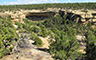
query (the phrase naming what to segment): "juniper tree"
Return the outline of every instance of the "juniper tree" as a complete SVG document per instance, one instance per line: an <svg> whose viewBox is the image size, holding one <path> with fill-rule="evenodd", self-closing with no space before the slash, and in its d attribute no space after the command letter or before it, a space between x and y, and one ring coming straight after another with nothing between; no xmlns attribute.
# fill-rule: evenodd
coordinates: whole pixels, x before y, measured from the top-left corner
<svg viewBox="0 0 96 60"><path fill-rule="evenodd" d="M75 60L79 55L80 57L80 53L78 51L80 45L79 44L77 41L76 37L75 36L75 35L72 36L71 34L71 36L65 32L61 32L61 33L55 35L55 39L56 41L52 43L51 42L50 48L50 52L53 56L55 59L66 60L71 59Z"/></svg>
<svg viewBox="0 0 96 60"><path fill-rule="evenodd" d="M96 37L93 33L92 31L88 31L85 35L87 40L86 47L86 51L87 59L90 60L96 60Z"/></svg>

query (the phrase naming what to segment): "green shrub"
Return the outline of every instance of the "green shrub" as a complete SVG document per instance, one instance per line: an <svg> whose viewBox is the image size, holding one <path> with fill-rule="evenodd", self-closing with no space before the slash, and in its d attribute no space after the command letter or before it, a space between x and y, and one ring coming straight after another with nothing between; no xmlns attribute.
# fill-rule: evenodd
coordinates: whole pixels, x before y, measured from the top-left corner
<svg viewBox="0 0 96 60"><path fill-rule="evenodd" d="M33 30L31 31L37 33L41 32L41 28L39 26L33 25L32 25L30 29Z"/></svg>
<svg viewBox="0 0 96 60"><path fill-rule="evenodd" d="M31 21L27 19L24 19L24 23L27 24L32 25L36 25L36 23Z"/></svg>
<svg viewBox="0 0 96 60"><path fill-rule="evenodd" d="M32 32L30 36L30 39L34 40L35 39L37 35L33 32Z"/></svg>
<svg viewBox="0 0 96 60"><path fill-rule="evenodd" d="M0 52L0 57L1 59L4 55L4 53L2 52Z"/></svg>
<svg viewBox="0 0 96 60"><path fill-rule="evenodd" d="M86 46L86 50L87 60L96 60L96 36L91 32L93 31L88 31L85 36L86 36L87 41Z"/></svg>
<svg viewBox="0 0 96 60"><path fill-rule="evenodd" d="M58 59L63 60L68 60L70 59L75 60L79 55L80 57L80 53L78 51L79 47L79 43L77 41L75 36L74 35L72 36L71 37L64 32L60 32L62 33L55 34L55 39L56 41L51 43L50 48L49 52L50 50L50 52L56 60Z"/></svg>
<svg viewBox="0 0 96 60"><path fill-rule="evenodd" d="M0 52L4 51L3 50L3 43L1 39L0 40ZM0 38L1 38L1 37L0 36Z"/></svg>
<svg viewBox="0 0 96 60"><path fill-rule="evenodd" d="M24 19L24 23L29 23L28 19Z"/></svg>
<svg viewBox="0 0 96 60"><path fill-rule="evenodd" d="M16 22L14 23L18 26L17 30L20 29L22 29L24 24L22 23Z"/></svg>
<svg viewBox="0 0 96 60"><path fill-rule="evenodd" d="M41 32L40 32L37 34L43 37L47 37L48 35L48 31L44 25L40 26L41 28Z"/></svg>
<svg viewBox="0 0 96 60"><path fill-rule="evenodd" d="M50 38L53 38L54 37L54 33L50 30L49 29L48 36L49 34Z"/></svg>
<svg viewBox="0 0 96 60"><path fill-rule="evenodd" d="M34 40L36 45L41 47L43 43L42 44L42 40L38 37L37 36Z"/></svg>
<svg viewBox="0 0 96 60"><path fill-rule="evenodd" d="M12 24L12 22L10 18L7 19L7 18L6 19L0 19L0 57L4 56L4 55L9 54L12 51L13 48L7 46L13 45L14 40L16 44L17 40L19 39L19 35L16 33L16 30ZM5 51L5 50L7 50ZM6 51L8 51L6 52Z"/></svg>
<svg viewBox="0 0 96 60"><path fill-rule="evenodd" d="M23 29L21 29L20 28L19 33L23 33Z"/></svg>
<svg viewBox="0 0 96 60"><path fill-rule="evenodd" d="M31 39L35 41L34 45L35 44L38 46L42 46L43 43L41 39L34 33L33 32L30 36L30 40Z"/></svg>

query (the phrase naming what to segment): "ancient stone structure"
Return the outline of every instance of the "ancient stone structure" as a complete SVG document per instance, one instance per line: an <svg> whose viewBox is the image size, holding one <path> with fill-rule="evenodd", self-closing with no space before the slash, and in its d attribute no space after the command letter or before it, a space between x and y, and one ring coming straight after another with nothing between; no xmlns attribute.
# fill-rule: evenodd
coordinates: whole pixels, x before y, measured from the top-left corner
<svg viewBox="0 0 96 60"><path fill-rule="evenodd" d="M26 15L26 18L31 19L29 20L35 21L47 19L50 17L52 16L50 15L54 16L55 14L55 12L40 12L36 13L30 13Z"/></svg>

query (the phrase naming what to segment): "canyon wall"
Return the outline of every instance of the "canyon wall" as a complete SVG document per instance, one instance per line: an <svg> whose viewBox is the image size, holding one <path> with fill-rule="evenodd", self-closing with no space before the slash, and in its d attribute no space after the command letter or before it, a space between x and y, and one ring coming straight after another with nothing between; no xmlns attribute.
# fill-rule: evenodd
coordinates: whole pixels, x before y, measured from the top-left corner
<svg viewBox="0 0 96 60"><path fill-rule="evenodd" d="M80 23L83 22L81 23L87 24L89 22L94 22L95 24L96 20L96 11L92 10L87 10L87 12L82 10L71 10L61 9L53 8L49 8L45 10L33 10L35 9L31 10L26 10L14 11L10 11L12 12L7 11L3 13L1 11L0 16L1 17L11 17L11 18L13 22L13 23L17 21L23 23L23 19L27 18L31 20L35 20L33 21L38 20L40 19L41 20L48 18L47 19L51 16L55 16L61 13L63 15L67 15L67 19L74 21L77 23L81 22Z"/></svg>

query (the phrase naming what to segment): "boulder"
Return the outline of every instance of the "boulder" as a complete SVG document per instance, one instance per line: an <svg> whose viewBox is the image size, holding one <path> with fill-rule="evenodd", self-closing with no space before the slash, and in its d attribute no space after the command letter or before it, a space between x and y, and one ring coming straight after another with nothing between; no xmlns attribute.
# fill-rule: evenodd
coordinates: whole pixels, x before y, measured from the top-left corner
<svg viewBox="0 0 96 60"><path fill-rule="evenodd" d="M96 22L96 19L92 19L92 22Z"/></svg>
<svg viewBox="0 0 96 60"><path fill-rule="evenodd" d="M85 14L85 18L91 18L94 17L90 14Z"/></svg>
<svg viewBox="0 0 96 60"><path fill-rule="evenodd" d="M85 36L78 35L76 36L77 40L82 41L85 39Z"/></svg>
<svg viewBox="0 0 96 60"><path fill-rule="evenodd" d="M83 18L82 17L81 21L84 22L87 20Z"/></svg>

